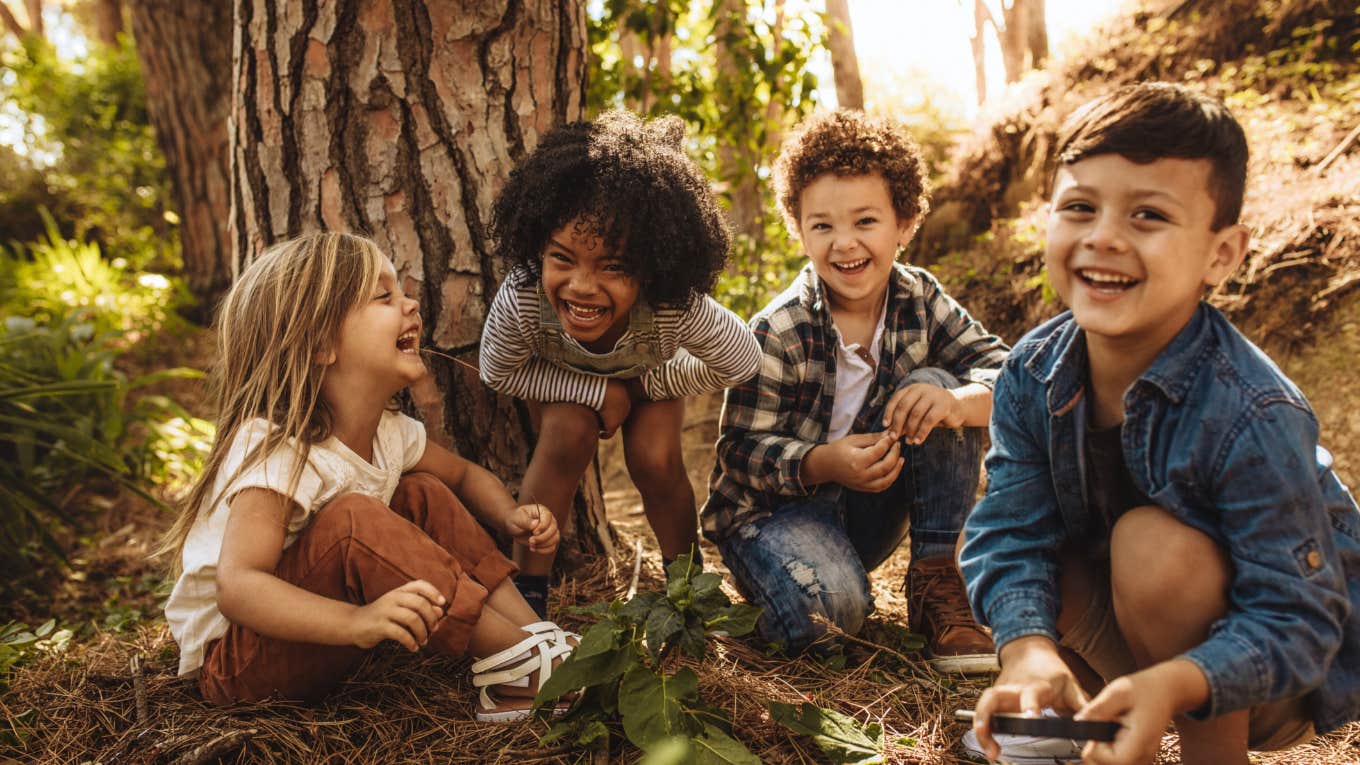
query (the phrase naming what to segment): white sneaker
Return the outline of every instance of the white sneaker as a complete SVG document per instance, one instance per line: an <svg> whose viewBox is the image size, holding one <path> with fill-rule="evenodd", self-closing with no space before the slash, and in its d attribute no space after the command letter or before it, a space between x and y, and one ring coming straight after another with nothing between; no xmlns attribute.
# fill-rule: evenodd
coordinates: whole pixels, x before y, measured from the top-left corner
<svg viewBox="0 0 1360 765"><path fill-rule="evenodd" d="M1082 746L1074 740L999 733L995 733L994 737L1001 750L999 762L1017 765L1053 765L1057 763L1080 763ZM976 733L970 729L962 736L961 743L965 756L978 761L987 761L986 756L981 749ZM1058 716L1055 710L1045 709L1040 713L1044 716Z"/></svg>

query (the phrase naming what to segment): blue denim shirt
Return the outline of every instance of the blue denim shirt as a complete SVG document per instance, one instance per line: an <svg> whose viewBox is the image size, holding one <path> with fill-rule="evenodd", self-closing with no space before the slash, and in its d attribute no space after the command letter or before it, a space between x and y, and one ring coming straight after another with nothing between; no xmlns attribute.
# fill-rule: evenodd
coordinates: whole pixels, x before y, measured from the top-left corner
<svg viewBox="0 0 1360 765"><path fill-rule="evenodd" d="M1211 717L1274 700L1302 695L1320 734L1360 717L1360 513L1352 496L1331 470L1331 455L1318 445L1318 421L1294 384L1215 309L1202 303L1194 316L1125 395L1122 443L1127 466L1137 486L1162 508L1216 540L1229 553L1234 569L1228 614L1212 626L1208 639L1183 655L1202 669L1210 684L1210 701L1194 716ZM967 520L961 564L975 614L992 629L998 647L1021 636L1038 634L1056 638L1058 551L1066 539L1082 539L1092 524L1084 494L1084 455L1081 440L1086 420L1087 353L1084 335L1067 312L1030 332L1013 350L995 386L987 492Z"/></svg>

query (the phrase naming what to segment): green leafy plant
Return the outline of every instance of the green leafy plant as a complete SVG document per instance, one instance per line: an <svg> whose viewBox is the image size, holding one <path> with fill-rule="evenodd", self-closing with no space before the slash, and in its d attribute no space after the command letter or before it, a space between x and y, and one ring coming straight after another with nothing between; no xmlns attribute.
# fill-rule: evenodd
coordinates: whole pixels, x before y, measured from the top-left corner
<svg viewBox="0 0 1360 765"><path fill-rule="evenodd" d="M705 656L709 635L719 632L736 637L753 631L760 609L732 602L721 590L721 576L703 572L684 554L669 566L667 592L644 592L627 601L618 600L582 610L600 619L586 630L572 655L552 675L535 698L535 708L540 710L573 693L579 693L567 714L552 725L542 744L567 738L584 747L608 739L608 723L620 721L626 738L646 753L643 761L649 765L669 765L721 763L759 763L758 759L731 735L730 723L723 711L700 701L697 675L688 667L678 665L680 655L699 661Z"/></svg>
<svg viewBox="0 0 1360 765"><path fill-rule="evenodd" d="M870 765L884 762L883 750L884 744L882 727L877 723L860 724L849 716L805 702L799 706L771 701L768 706L773 720L794 732L811 738L834 765Z"/></svg>

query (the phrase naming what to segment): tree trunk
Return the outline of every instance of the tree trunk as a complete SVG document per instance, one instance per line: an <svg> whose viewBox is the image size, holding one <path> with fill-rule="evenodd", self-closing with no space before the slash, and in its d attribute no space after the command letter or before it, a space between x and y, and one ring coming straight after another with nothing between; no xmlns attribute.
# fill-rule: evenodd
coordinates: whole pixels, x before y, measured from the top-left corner
<svg viewBox="0 0 1360 765"><path fill-rule="evenodd" d="M514 165L554 125L581 117L584 100L586 25L584 0L489 0L473 3L446 3L439 0L236 0L233 125L231 135L233 264L237 269L275 241L322 229L364 232L392 257L406 293L420 298L426 346L470 362L475 359L488 304L504 274L505 264L492 261L486 230L493 198ZM465 366L432 358L430 376L410 393L432 437L507 480L522 477L531 445L524 405L492 392ZM612 552L611 532L604 520L598 469L593 466L566 530L559 565L579 566L582 553Z"/></svg>
<svg viewBox="0 0 1360 765"><path fill-rule="evenodd" d="M1046 0L1026 0L1026 32L1027 40L1026 45L1030 58L1030 66L1035 69L1043 68L1046 64L1049 53L1049 49L1046 20Z"/></svg>
<svg viewBox="0 0 1360 765"><path fill-rule="evenodd" d="M122 0L95 0L93 4L93 13L97 36L104 45L114 46L118 45L118 35L123 32L123 13Z"/></svg>
<svg viewBox="0 0 1360 765"><path fill-rule="evenodd" d="M974 67L977 102L980 106L987 100L987 85L985 63L985 43L983 34L985 25L990 16L985 4L985 0L974 0L973 9L973 34L970 38L970 45Z"/></svg>
<svg viewBox="0 0 1360 765"><path fill-rule="evenodd" d="M826 0L826 11L829 29L828 46L831 55L838 107L862 111L864 107L863 87L854 42L848 0Z"/></svg>
<svg viewBox="0 0 1360 765"><path fill-rule="evenodd" d="M228 133L232 52L230 37L225 33L232 25L232 0L210 0L185 3L178 0L131 0L132 25L144 79L149 114L174 184L184 267L190 289L200 302L197 318L207 321L216 301L230 281L231 247L227 232L230 197Z"/></svg>
<svg viewBox="0 0 1360 765"><path fill-rule="evenodd" d="M28 32L41 38L45 36L44 20L42 14L42 0L25 0L25 6L29 23Z"/></svg>
<svg viewBox="0 0 1360 765"><path fill-rule="evenodd" d="M723 142L717 147L721 174L730 181L726 193L730 207L730 222L735 233L757 238L762 235L761 203L755 170L758 160L747 144L735 145L730 142ZM720 75L730 83L739 82L743 75L738 68L744 55L731 50L731 42L745 35L744 18L747 11L746 0L715 0L721 6L715 9L714 35L717 67ZM745 116L734 114L733 119L750 119L749 115ZM729 264L729 268L736 268L738 264L734 261Z"/></svg>
<svg viewBox="0 0 1360 765"><path fill-rule="evenodd" d="M1026 0L1011 0L1003 3L1003 26L997 30L1003 61L1006 83L1018 82L1025 71L1025 57L1028 38L1026 33L1028 17L1026 9Z"/></svg>

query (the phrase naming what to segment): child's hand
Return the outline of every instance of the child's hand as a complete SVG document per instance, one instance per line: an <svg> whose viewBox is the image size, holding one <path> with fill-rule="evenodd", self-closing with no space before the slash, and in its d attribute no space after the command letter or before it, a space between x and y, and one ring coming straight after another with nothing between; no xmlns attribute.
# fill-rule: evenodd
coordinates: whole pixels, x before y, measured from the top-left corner
<svg viewBox="0 0 1360 765"><path fill-rule="evenodd" d="M1174 700L1167 694L1163 683L1151 676L1151 671L1142 671L1116 679L1107 685L1098 696L1083 707L1077 714L1078 719L1117 721L1123 726L1113 742L1088 742L1084 749L1082 762L1100 765L1139 765L1153 762L1159 750L1163 734L1174 713Z"/></svg>
<svg viewBox="0 0 1360 765"><path fill-rule="evenodd" d="M883 424L888 431L906 439L909 444L920 445L937 425L952 428L962 427L965 420L965 413L959 399L950 390L929 384L918 383L905 386L892 395L884 410Z"/></svg>
<svg viewBox="0 0 1360 765"><path fill-rule="evenodd" d="M1046 706L1071 713L1086 706L1087 699L1072 671L1061 658L1053 642L1044 636L1027 636L1007 643L1000 654L1002 670L993 686L985 691L976 704L973 726L984 754L993 761L1000 757L1000 748L993 738L990 727L991 715L998 713L1023 713L1037 715Z"/></svg>
<svg viewBox="0 0 1360 765"><path fill-rule="evenodd" d="M506 520L506 531L517 541L527 545L530 552L537 554L551 554L556 550L559 540L559 531L555 518L546 506L535 504L519 506L510 512Z"/></svg>
<svg viewBox="0 0 1360 765"><path fill-rule="evenodd" d="M887 433L865 433L848 435L825 445L825 458L830 480L856 491L871 493L882 492L894 483L904 463L898 440Z"/></svg>
<svg viewBox="0 0 1360 765"><path fill-rule="evenodd" d="M605 399L603 407L599 412L601 423L600 439L607 439L611 437L627 418L631 410L633 396L625 382L615 379L607 380Z"/></svg>
<svg viewBox="0 0 1360 765"><path fill-rule="evenodd" d="M395 640L413 653L426 643L429 635L443 616L445 599L434 586L424 580L413 580L388 592L376 600L357 609L352 624L352 643L361 648L370 648L385 639Z"/></svg>

